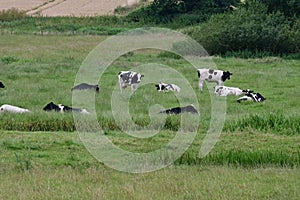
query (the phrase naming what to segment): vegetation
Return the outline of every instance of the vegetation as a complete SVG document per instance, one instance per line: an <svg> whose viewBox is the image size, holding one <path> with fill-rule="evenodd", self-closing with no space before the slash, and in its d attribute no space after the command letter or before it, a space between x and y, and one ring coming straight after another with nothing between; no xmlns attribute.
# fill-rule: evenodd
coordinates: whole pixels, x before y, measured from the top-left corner
<svg viewBox="0 0 300 200"><path fill-rule="evenodd" d="M30 17L17 10L4 11L0 13L0 66L1 72L0 79L7 87L0 90L0 105L7 104L28 108L32 113L18 114L0 113L0 199L148 199L299 199L300 134L299 77L300 24L296 1L286 1L276 5L271 1L260 1L265 4L250 1L243 5L236 1L194 1L156 0L148 7L139 8L126 16L75 17ZM222 133L212 151L204 158L198 157L201 146L210 124L211 116L211 99L206 87L201 93L197 88L198 80L195 68L175 54L152 49L147 49L131 52L116 59L106 71L99 81L100 93L95 95L95 106L97 119L105 134L114 145L131 152L147 153L158 149L169 143L175 136L180 126L181 116L166 116L164 126L160 126L161 115L156 114L159 110L151 109L158 104L167 109L179 105L177 98L171 93L158 93L153 84L142 85L130 98L128 104L132 121L140 126L138 131L143 132L152 121L153 128L162 127L161 131L152 137L141 139L125 134L120 126L131 128L132 123L127 120L116 121L111 111L112 103L112 91L118 87L117 74L120 70L136 69L150 63L156 63L171 67L188 80L197 97L200 114L200 121L196 137L187 151L170 166L154 172L142 174L132 174L122 173L108 167L94 158L85 148L76 131L73 114L67 113L46 112L41 109L50 101L72 106L72 88L79 68L89 52L108 36L130 29L145 26L161 26L176 29L187 33L203 45L210 53L223 55L213 57L213 61L219 69L230 70L233 74L231 80L226 81L226 85L244 89L249 88L260 93L268 99L263 103L237 103L235 95L226 97L226 118ZM189 48L182 42L178 42L172 47L179 50ZM195 118L186 113L187 121L193 125ZM236 10L227 9L229 5L237 6ZM87 98L92 92L84 92ZM92 124L85 123L90 128L94 128Z"/></svg>
<svg viewBox="0 0 300 200"><path fill-rule="evenodd" d="M12 34L62 34L105 35L113 35L132 28L155 26L161 26L176 29L181 29L201 44L211 54L223 55L233 52L267 52L272 55L279 56L291 53L299 54L300 44L300 34L299 5L296 1L286 1L279 3L275 0L262 1L248 0L243 3L236 0L217 1L217 0L194 1L188 0L181 1L175 0L156 0L149 4L136 8L127 15L115 16L83 17L28 17L24 12L14 9L0 12L0 24L1 34L11 33ZM116 12L123 12L120 7Z"/></svg>
<svg viewBox="0 0 300 200"><path fill-rule="evenodd" d="M25 11L21 11L15 8L11 8L13 9L4 10L0 11L0 22L9 22L19 20L24 18L27 17L26 13Z"/></svg>
<svg viewBox="0 0 300 200"><path fill-rule="evenodd" d="M298 103L299 73L296 69L299 64L298 60L269 57L253 59L221 58L215 57L214 61L219 68L229 70L235 75L225 85L251 89L264 95L267 99L265 103L244 103L238 104L234 96L227 97L227 112L225 125L223 130L224 134L234 134L234 137L246 137L240 141L248 140L248 133L253 133L257 138L257 142L271 139L276 136L283 141L293 139L287 146L291 147L285 150L281 146L277 149L266 146L263 150L249 151L239 144L241 148L233 149L225 147L203 160L197 159L198 150L204 135L208 129L210 120L210 97L206 90L199 92L197 86L198 81L195 69L184 60L171 54L154 50L143 50L133 52L114 61L100 80L100 93L96 95L96 108L99 124L105 130L105 134L119 145L131 150L148 151L169 141L180 127L180 116L168 116L160 134L148 140L136 140L130 137L122 136L120 125L115 120L111 112L112 92L117 84L116 74L121 70L126 70L149 63L159 63L170 66L185 76L189 81L197 96L200 106L201 119L195 144L176 164L195 164L200 165L215 164L222 165L226 164L241 166L299 166L299 152L296 142L299 138L299 108ZM72 114L50 113L41 110L50 101L67 105L72 105L72 96L71 89L82 60L95 46L105 38L101 36L39 36L5 35L0 38L3 48L0 52L0 60L2 72L1 81L5 82L6 88L1 90L0 100L2 104L6 103L26 108L34 112L26 114L15 114L5 113L1 114L0 129L15 131L62 131L71 132L76 131ZM178 101L172 93L157 93L153 84L143 86L132 95L129 104L133 121L142 127L146 127L150 122L149 114L151 106L159 104L166 108L178 106ZM121 122L123 127L130 127L131 123L126 120ZM33 162L25 162L20 168L28 168ZM153 124L153 126L159 126L159 120ZM52 45L56 40L55 47ZM242 136L238 133L247 134ZM134 149L139 146L143 148ZM271 133L271 138L267 135Z"/></svg>
<svg viewBox="0 0 300 200"><path fill-rule="evenodd" d="M207 51L212 54L223 54L227 52L248 51L254 52L258 51L265 52L270 52L276 55L281 55L287 53L299 53L300 45L299 41L300 35L300 21L297 17L293 21L287 19L282 13L278 12L268 14L267 7L260 3L255 2L250 5L245 6L229 14L225 14L215 15L212 17L205 23L195 27L189 28L184 32L188 34L204 46Z"/></svg>

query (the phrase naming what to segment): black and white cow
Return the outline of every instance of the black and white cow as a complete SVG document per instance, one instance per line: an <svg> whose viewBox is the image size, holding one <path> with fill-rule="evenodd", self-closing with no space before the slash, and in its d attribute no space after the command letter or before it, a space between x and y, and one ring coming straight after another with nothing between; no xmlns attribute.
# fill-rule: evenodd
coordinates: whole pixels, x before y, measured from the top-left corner
<svg viewBox="0 0 300 200"><path fill-rule="evenodd" d="M6 104L3 104L0 108L0 113L4 112L19 113L23 113L32 112L27 109L21 108L19 107Z"/></svg>
<svg viewBox="0 0 300 200"><path fill-rule="evenodd" d="M0 88L5 88L4 84L0 81Z"/></svg>
<svg viewBox="0 0 300 200"><path fill-rule="evenodd" d="M162 111L158 112L161 113L172 114L176 114L187 113L198 114L198 112L194 106L195 105L191 104L190 105L182 107L176 107L172 108Z"/></svg>
<svg viewBox="0 0 300 200"><path fill-rule="evenodd" d="M132 91L133 90L136 90L138 86L138 85L141 81L141 78L145 76L141 74L136 72L130 71L121 71L118 73L119 83L121 91L125 89L127 86L131 86Z"/></svg>
<svg viewBox="0 0 300 200"><path fill-rule="evenodd" d="M233 74L228 71L217 70L211 69L199 69L197 70L198 74L199 82L198 86L201 91L203 87L203 83L205 80L209 82L216 82L219 86L223 85L223 82L228 79L228 80L230 79L230 75L232 75Z"/></svg>
<svg viewBox="0 0 300 200"><path fill-rule="evenodd" d="M63 113L66 112L79 112L85 114L90 114L86 109L74 108L60 104L57 105L52 102L48 103L43 109L45 111L54 111Z"/></svg>
<svg viewBox="0 0 300 200"><path fill-rule="evenodd" d="M246 90L243 90L239 88L235 87L220 86L216 86L215 88L215 92L214 93L219 96L224 96L233 95L238 96L246 93Z"/></svg>
<svg viewBox="0 0 300 200"><path fill-rule="evenodd" d="M169 84L161 82L160 83L155 85L157 89L157 91L171 91L180 92L180 87L174 84Z"/></svg>
<svg viewBox="0 0 300 200"><path fill-rule="evenodd" d="M248 89L244 91L246 92L244 96L237 99L237 102L240 103L242 101L247 101L262 102L266 100L265 96L264 98L260 93L255 93L252 91Z"/></svg>
<svg viewBox="0 0 300 200"><path fill-rule="evenodd" d="M71 91L76 90L96 90L94 91L99 92L99 86L98 84L94 85L89 84L85 83L80 83L82 84L79 84L75 86L71 89Z"/></svg>

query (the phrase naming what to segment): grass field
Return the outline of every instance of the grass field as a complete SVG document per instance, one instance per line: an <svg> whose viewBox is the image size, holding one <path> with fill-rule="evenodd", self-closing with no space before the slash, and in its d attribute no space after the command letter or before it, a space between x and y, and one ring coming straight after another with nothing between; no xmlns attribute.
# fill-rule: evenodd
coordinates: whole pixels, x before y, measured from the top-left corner
<svg viewBox="0 0 300 200"><path fill-rule="evenodd" d="M107 167L92 157L84 147L76 133L72 114L46 113L41 109L51 101L68 105L72 105L72 89L79 66L90 51L106 38L102 36L62 36L0 35L0 79L7 87L0 90L0 104L9 104L27 108L33 112L28 114L17 114L1 113L0 118L0 199L100 199L274 199L300 199L299 189L300 141L299 91L300 61L298 60L269 57L258 59L224 58L218 57L213 58L218 68L231 71L233 75L226 85L252 89L264 95L268 99L263 103L236 103L236 97L226 97L226 119L222 134L216 146L208 156L202 159L197 156L210 122L211 101L206 88L201 93L197 88L197 74L193 67L185 61L169 54L162 53L156 50L146 50L138 51L115 60L99 82L100 86L100 93L96 95L96 105L97 117L107 136L117 146L135 152L150 152L167 144L175 135L180 123L180 116L171 116L166 119L166 123L161 132L150 138L140 139L129 136L121 132L111 113L111 95L114 88L118 87L117 73L121 70L126 70L150 63L158 63L172 67L188 79L197 96L200 114L200 123L195 140L188 150L173 165L161 170L144 174L129 174L116 171ZM175 95L156 93L154 85L144 85L129 100L130 113L134 122L144 127L149 124L149 110L153 105L160 104L166 108L179 105Z"/></svg>

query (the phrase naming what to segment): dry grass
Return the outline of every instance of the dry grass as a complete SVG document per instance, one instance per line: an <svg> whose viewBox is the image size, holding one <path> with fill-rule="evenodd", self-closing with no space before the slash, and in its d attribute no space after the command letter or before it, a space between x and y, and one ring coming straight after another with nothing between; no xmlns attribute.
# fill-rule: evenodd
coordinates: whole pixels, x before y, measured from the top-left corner
<svg viewBox="0 0 300 200"><path fill-rule="evenodd" d="M25 173L8 172L1 175L0 192L0 199L225 199L290 199L299 199L300 194L299 169L273 169L273 168L249 170L237 168L238 169L223 167L170 167L153 173L143 174L131 174L121 173L104 167L96 168L91 168L81 171L75 170L71 168L53 169L45 167Z"/></svg>

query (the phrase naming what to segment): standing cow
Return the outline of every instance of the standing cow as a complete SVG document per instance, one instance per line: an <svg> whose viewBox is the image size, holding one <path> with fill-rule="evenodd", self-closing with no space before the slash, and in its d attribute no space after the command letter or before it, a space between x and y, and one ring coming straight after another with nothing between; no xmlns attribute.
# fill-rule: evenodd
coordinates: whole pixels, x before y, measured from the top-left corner
<svg viewBox="0 0 300 200"><path fill-rule="evenodd" d="M203 83L205 80L209 82L216 82L219 86L223 85L223 82L228 79L228 80L230 79L230 75L232 75L233 74L228 71L217 70L211 69L199 69L197 70L198 74L199 82L198 86L201 91L203 87Z"/></svg>
<svg viewBox="0 0 300 200"><path fill-rule="evenodd" d="M130 71L120 71L118 74L120 88L122 92L127 86L131 86L131 87L132 90L136 90L138 86L138 85L141 81L141 78L145 76L141 74L136 72Z"/></svg>

